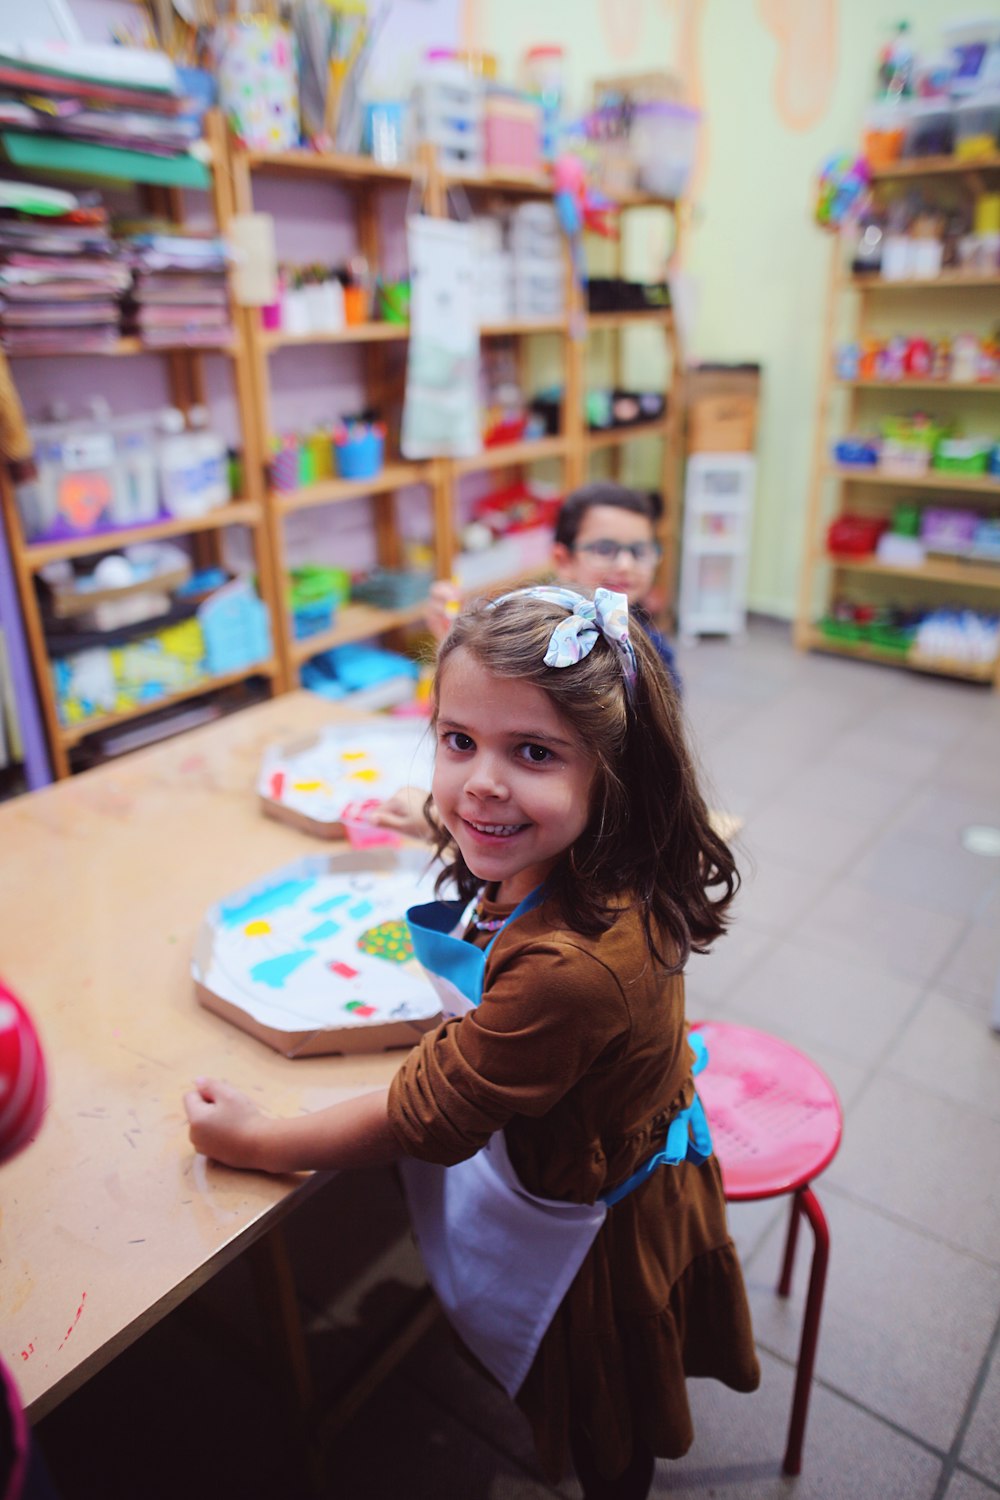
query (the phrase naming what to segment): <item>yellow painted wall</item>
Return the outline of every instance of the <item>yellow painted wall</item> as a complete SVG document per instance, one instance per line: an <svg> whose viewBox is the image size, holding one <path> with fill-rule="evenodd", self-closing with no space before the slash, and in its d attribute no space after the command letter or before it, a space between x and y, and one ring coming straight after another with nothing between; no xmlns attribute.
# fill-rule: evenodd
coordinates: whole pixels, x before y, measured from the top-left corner
<svg viewBox="0 0 1000 1500"><path fill-rule="evenodd" d="M811 219L816 171L826 155L859 146L863 111L873 92L877 54L897 19L908 18L920 53L940 53L940 27L957 10L951 0L686 0L463 0L465 40L498 53L502 77L513 78L525 47L548 41L567 47L573 108L587 104L587 84L596 74L664 67L680 72L705 114L703 146L694 188L693 229L685 260L694 291L689 357L759 360L764 368L764 398L758 445L760 472L750 586L752 608L790 618L796 599L815 414L829 242ZM1000 16L999 0L980 0L968 13Z"/></svg>

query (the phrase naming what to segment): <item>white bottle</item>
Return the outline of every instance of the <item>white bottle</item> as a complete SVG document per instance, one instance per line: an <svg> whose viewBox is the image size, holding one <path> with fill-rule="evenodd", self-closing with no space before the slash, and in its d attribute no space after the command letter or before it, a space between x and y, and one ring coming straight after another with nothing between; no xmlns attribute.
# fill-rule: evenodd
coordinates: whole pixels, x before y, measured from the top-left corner
<svg viewBox="0 0 1000 1500"><path fill-rule="evenodd" d="M203 514L206 509L198 435L186 432L183 412L176 408L165 408L158 419L159 432L158 455L162 503L165 510L172 516L189 518Z"/></svg>
<svg viewBox="0 0 1000 1500"><path fill-rule="evenodd" d="M209 415L205 407L199 405L191 408L188 414L188 425L191 435L195 439L202 466L203 503L206 510L225 505L230 501L227 448L222 438L209 424Z"/></svg>

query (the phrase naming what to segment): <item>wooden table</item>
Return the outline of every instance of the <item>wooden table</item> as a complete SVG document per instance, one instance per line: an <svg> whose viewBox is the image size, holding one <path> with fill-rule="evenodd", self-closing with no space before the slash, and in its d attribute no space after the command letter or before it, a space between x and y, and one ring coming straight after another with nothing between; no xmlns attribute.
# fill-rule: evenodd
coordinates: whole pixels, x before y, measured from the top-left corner
<svg viewBox="0 0 1000 1500"><path fill-rule="evenodd" d="M192 944L202 916L213 901L318 846L310 837L260 814L254 788L264 746L330 723L338 711L313 694L284 696L110 765L0 806L0 973L30 1009L42 1036L50 1073L50 1107L37 1141L0 1171L0 1346L33 1420L40 1418L249 1245L267 1234L316 1180L305 1176L276 1179L219 1168L192 1154L181 1097L197 1075L220 1075L257 1094L280 1114L319 1107L389 1082L401 1055L288 1060L197 1005L190 970Z"/></svg>

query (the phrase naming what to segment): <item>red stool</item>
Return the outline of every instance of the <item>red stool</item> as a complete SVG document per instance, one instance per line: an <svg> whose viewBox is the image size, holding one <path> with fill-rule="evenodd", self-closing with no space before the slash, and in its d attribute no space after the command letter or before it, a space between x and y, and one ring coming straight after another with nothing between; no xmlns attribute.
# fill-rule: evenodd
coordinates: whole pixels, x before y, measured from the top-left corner
<svg viewBox="0 0 1000 1500"><path fill-rule="evenodd" d="M829 1232L824 1214L810 1184L827 1167L840 1146L843 1118L838 1096L824 1073L801 1052L773 1036L748 1027L720 1022L693 1023L708 1048L708 1064L696 1083L709 1122L727 1201L740 1202L793 1194L778 1294L789 1295L800 1219L804 1214L813 1229L814 1246L784 1463L785 1474L800 1474L803 1442L829 1255Z"/></svg>

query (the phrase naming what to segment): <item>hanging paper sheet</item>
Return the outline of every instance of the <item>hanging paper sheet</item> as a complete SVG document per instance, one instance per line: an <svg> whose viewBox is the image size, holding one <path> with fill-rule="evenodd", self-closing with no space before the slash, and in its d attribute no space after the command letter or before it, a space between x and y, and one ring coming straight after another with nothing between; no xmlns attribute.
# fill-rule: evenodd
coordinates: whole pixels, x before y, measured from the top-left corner
<svg viewBox="0 0 1000 1500"><path fill-rule="evenodd" d="M411 285L409 353L401 442L403 455L409 459L424 459L437 456L471 457L481 450L478 390L479 366L479 336L474 297L474 264L475 238L473 225L411 214L406 223Z"/></svg>

